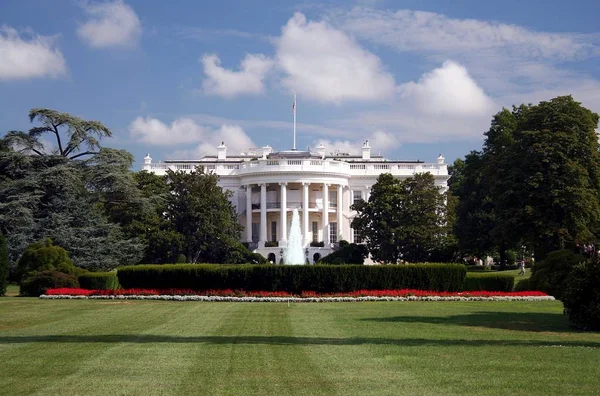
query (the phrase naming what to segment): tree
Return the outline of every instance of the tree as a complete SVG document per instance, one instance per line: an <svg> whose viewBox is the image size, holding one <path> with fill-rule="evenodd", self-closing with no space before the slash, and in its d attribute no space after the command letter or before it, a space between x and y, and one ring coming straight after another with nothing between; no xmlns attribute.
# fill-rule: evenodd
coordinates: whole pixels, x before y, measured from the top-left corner
<svg viewBox="0 0 600 396"><path fill-rule="evenodd" d="M541 260L551 251L573 246L579 242L588 242L596 238L594 232L600 218L600 148L595 130L598 125L599 115L583 107L570 96L564 96L534 105L523 105L513 108L512 112L504 109L494 117L491 128L486 134L483 154L485 165L484 176L494 203L495 223L492 233L498 245L507 248L523 245L534 249L536 260Z"/></svg>
<svg viewBox="0 0 600 396"><path fill-rule="evenodd" d="M5 237L0 233L0 296L5 295L7 288L8 284L9 270L9 265L8 250Z"/></svg>
<svg viewBox="0 0 600 396"><path fill-rule="evenodd" d="M204 173L203 167L198 167L189 173L167 170L167 180L170 190L167 200L165 215L167 221L171 224L172 230L183 236L183 251L190 262L226 263L239 258L231 257L232 253L238 252L240 244L239 237L242 229L239 223L233 206L229 200L231 193L225 192L218 184L218 175Z"/></svg>
<svg viewBox="0 0 600 396"><path fill-rule="evenodd" d="M462 253L471 254L480 257L484 256L492 252L496 245L491 233L495 225L493 200L489 193L488 187L485 182L484 171L485 160L480 152L472 151L464 160L456 159L454 168L450 170L451 176L449 182L449 188L452 194L457 197L456 208L456 221L452 230L457 237L459 249Z"/></svg>
<svg viewBox="0 0 600 396"><path fill-rule="evenodd" d="M52 134L56 142L56 150L49 154L74 159L84 156L98 154L100 147L99 140L103 137L112 137L111 131L99 121L87 121L69 114L49 109L35 108L29 112L30 122L38 121L41 125L31 128L28 133L17 131L11 131L6 134L5 141L11 146L25 152L42 156L47 155L44 145L40 141L41 136L45 134Z"/></svg>
<svg viewBox="0 0 600 396"><path fill-rule="evenodd" d="M359 202L351 207L358 212L352 223L352 227L365 236L367 246L374 259L394 263L401 259L408 261L426 261L434 249L440 242L444 235L445 213L444 195L440 194L439 188L435 184L435 178L430 173L422 173L402 181L389 174L381 174L372 189L369 201Z"/></svg>

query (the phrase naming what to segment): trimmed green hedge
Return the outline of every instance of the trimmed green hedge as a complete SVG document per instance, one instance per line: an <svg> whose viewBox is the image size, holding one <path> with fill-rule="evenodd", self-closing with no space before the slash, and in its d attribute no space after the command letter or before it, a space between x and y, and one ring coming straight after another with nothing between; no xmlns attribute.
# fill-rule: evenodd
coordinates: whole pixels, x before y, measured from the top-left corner
<svg viewBox="0 0 600 396"><path fill-rule="evenodd" d="M513 289L515 281L515 275L503 273L486 273L468 272L465 277L463 289L465 291L492 291L511 292Z"/></svg>
<svg viewBox="0 0 600 396"><path fill-rule="evenodd" d="M345 292L364 289L376 290L409 288L438 291L459 291L463 284L466 272L465 266L460 264L425 264L380 266L346 265L333 266L327 265L225 265L205 264L201 265L187 264L185 265L140 265L119 268L117 273L119 282L123 288L182 289L204 290L209 289L239 289L251 291L278 291L299 292L304 291L327 292Z"/></svg>
<svg viewBox="0 0 600 396"><path fill-rule="evenodd" d="M78 280L81 288L85 289L94 290L112 290L120 288L119 283L116 272L96 272L94 273L90 273L84 274L79 276Z"/></svg>

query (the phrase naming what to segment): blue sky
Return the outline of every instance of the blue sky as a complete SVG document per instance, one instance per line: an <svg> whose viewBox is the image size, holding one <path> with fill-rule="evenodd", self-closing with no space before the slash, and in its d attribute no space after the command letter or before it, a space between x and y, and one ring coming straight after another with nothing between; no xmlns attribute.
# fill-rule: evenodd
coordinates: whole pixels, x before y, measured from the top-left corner
<svg viewBox="0 0 600 396"><path fill-rule="evenodd" d="M28 109L46 107L105 122L115 136L103 142L106 146L124 148L134 153L138 165L146 152L156 160L197 158L205 153L212 154L220 141L224 141L232 153L254 146L272 145L275 149L290 149L292 142L292 92L297 92L298 148L324 143L328 150L357 151L362 141L369 138L374 151L393 159L419 159L433 162L440 152L450 161L480 147L492 116L504 106L549 99L562 94L570 94L594 111L600 112L600 30L597 23L600 7L597 1L406 1L255 2L222 0L218 2L138 0L117 1L25 0L0 3L0 132L29 129Z"/></svg>

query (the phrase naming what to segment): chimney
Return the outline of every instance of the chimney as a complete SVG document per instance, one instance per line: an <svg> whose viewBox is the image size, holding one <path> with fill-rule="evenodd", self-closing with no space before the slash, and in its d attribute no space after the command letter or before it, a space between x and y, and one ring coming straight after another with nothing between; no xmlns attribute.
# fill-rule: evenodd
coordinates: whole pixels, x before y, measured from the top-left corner
<svg viewBox="0 0 600 396"><path fill-rule="evenodd" d="M146 155L144 158L144 163L143 170L151 170L151 167L152 159L150 156L150 154L146 154Z"/></svg>
<svg viewBox="0 0 600 396"><path fill-rule="evenodd" d="M221 142L217 149L218 153L218 160L225 160L226 158L226 151L227 147L225 146L224 142Z"/></svg>
<svg viewBox="0 0 600 396"><path fill-rule="evenodd" d="M317 146L316 150L319 155L323 158L324 158L326 149L325 150L325 146L321 143Z"/></svg>
<svg viewBox="0 0 600 396"><path fill-rule="evenodd" d="M371 157L371 148L368 140L365 140L365 141L362 147L362 159L367 160L369 160Z"/></svg>

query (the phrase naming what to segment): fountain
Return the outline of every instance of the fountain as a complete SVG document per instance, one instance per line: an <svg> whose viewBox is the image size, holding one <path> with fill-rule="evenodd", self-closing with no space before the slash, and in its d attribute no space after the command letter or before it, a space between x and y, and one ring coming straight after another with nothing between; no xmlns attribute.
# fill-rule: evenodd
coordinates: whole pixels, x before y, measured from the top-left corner
<svg viewBox="0 0 600 396"><path fill-rule="evenodd" d="M288 243L284 251L283 260L284 264L300 265L304 264L305 259L302 244L302 236L300 227L299 214L296 208L293 211Z"/></svg>

